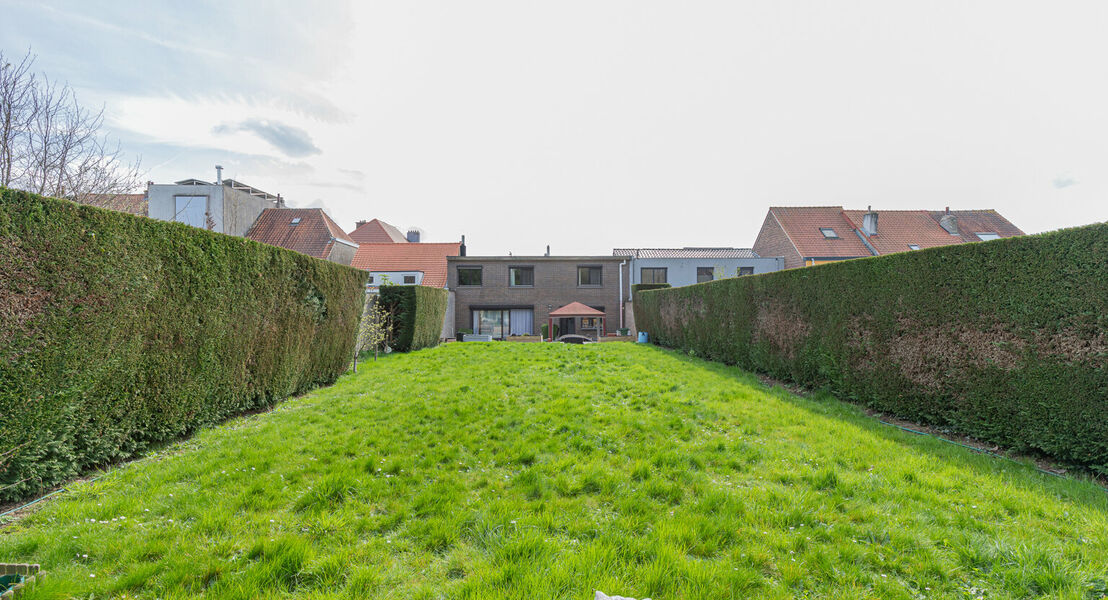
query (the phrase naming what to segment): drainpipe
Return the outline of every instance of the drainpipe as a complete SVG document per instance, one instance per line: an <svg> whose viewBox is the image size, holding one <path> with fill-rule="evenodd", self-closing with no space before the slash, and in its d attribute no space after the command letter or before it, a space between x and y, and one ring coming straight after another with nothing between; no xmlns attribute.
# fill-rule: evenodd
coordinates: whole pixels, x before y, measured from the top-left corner
<svg viewBox="0 0 1108 600"><path fill-rule="evenodd" d="M621 331L624 327L624 317L625 303L623 295L623 283L622 276L623 268L627 261L625 260L619 264L619 296L620 302L619 315L620 321L619 321Z"/></svg>

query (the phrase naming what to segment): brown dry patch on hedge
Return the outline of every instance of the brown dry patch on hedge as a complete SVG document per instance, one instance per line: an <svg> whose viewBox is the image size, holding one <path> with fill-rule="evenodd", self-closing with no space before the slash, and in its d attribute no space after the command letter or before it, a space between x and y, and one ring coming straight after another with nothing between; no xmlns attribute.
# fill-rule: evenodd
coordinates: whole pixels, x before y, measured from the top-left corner
<svg viewBox="0 0 1108 600"><path fill-rule="evenodd" d="M752 333L752 341L756 342L764 340L768 342L782 354L789 359L795 358L798 347L807 339L811 328L799 313L778 303L764 302L759 305L754 317Z"/></svg>

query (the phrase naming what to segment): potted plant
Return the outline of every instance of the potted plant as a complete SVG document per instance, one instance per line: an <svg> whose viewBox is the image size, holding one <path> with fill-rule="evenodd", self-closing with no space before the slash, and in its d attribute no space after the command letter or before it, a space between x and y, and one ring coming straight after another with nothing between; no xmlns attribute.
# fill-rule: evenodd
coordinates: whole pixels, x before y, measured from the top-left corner
<svg viewBox="0 0 1108 600"><path fill-rule="evenodd" d="M459 342L463 341L464 335L473 333L472 329L460 329L456 331L456 340Z"/></svg>

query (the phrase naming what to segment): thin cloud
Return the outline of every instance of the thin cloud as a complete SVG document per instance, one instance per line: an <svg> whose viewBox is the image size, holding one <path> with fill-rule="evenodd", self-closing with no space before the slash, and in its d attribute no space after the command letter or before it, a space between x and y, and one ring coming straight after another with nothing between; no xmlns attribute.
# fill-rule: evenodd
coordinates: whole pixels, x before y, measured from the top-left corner
<svg viewBox="0 0 1108 600"><path fill-rule="evenodd" d="M1069 187L1077 184L1079 182L1077 180L1071 177L1067 176L1059 176L1054 179L1052 183L1056 189L1061 189Z"/></svg>
<svg viewBox="0 0 1108 600"><path fill-rule="evenodd" d="M315 145L310 136L305 130L275 121L263 119L249 119L233 124L222 124L212 129L214 134L228 134L242 131L252 133L256 135L272 145L287 156L299 158L322 153L320 149Z"/></svg>

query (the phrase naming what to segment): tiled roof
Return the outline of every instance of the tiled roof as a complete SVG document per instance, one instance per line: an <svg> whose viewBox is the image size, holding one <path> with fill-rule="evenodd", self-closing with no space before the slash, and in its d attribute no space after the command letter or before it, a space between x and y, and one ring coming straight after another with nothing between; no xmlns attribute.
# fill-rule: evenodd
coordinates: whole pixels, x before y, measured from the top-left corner
<svg viewBox="0 0 1108 600"><path fill-rule="evenodd" d="M844 216L842 206L828 206L826 207L773 207L769 209L783 229L791 242L803 257L845 258L871 256L872 254L854 232L855 226ZM832 228L838 237L831 239L826 238L820 230L822 228Z"/></svg>
<svg viewBox="0 0 1108 600"><path fill-rule="evenodd" d="M447 257L460 255L460 242L442 243L371 243L361 244L352 262L352 266L372 272L385 272L418 271L424 274L421 285L430 287L443 288L447 282Z"/></svg>
<svg viewBox="0 0 1108 600"><path fill-rule="evenodd" d="M145 194L84 194L73 199L79 203L136 215L147 216L148 212L148 202Z"/></svg>
<svg viewBox="0 0 1108 600"><path fill-rule="evenodd" d="M601 317L606 316L604 312L592 308L579 302L574 301L564 306L554 310L549 313L549 317L570 317L581 316L590 317L597 316Z"/></svg>
<svg viewBox="0 0 1108 600"><path fill-rule="evenodd" d="M758 258L757 254L750 248L704 248L686 247L684 248L665 248L613 249L613 256L629 256L641 259L711 259Z"/></svg>
<svg viewBox="0 0 1108 600"><path fill-rule="evenodd" d="M380 243L409 243L406 237L399 229L392 225L376 219L373 220L359 224L349 235L355 241L359 243L375 244Z"/></svg>
<svg viewBox="0 0 1108 600"><path fill-rule="evenodd" d="M326 259L336 239L353 246L358 246L321 208L269 208L264 210L247 233L246 237L255 241L285 248L318 258ZM292 224L295 219L299 219L298 223Z"/></svg>
<svg viewBox="0 0 1108 600"><path fill-rule="evenodd" d="M926 210L877 210L877 234L866 236L871 245L882 255L910 250L909 245L917 245L921 249L963 243L961 237L948 234ZM864 210L845 210L845 215L858 229L862 230Z"/></svg>
<svg viewBox="0 0 1108 600"><path fill-rule="evenodd" d="M949 212L957 218L959 232L964 241L971 242L981 241L975 233L980 232L997 233L1002 238L1026 235L1025 233L993 209L981 209L979 210L958 210ZM945 211L931 211L930 215L937 222L944 216Z"/></svg>

